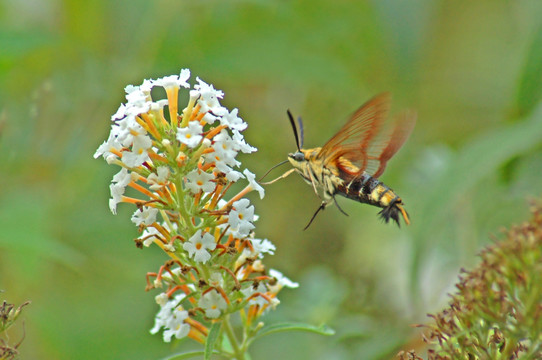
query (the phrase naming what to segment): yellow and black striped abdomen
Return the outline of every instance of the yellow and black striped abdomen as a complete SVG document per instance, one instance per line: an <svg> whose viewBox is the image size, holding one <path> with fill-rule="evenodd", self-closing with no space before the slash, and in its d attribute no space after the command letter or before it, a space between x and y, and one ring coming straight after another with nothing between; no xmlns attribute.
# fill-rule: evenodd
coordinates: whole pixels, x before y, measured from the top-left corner
<svg viewBox="0 0 542 360"><path fill-rule="evenodd" d="M348 198L364 203L379 207L383 209L379 214L387 223L391 217L399 226L399 213L401 213L406 224L411 224L407 213L403 207L402 199L390 188L380 181L365 173L360 176L355 177L349 181L346 181L341 185L337 187L337 193Z"/></svg>

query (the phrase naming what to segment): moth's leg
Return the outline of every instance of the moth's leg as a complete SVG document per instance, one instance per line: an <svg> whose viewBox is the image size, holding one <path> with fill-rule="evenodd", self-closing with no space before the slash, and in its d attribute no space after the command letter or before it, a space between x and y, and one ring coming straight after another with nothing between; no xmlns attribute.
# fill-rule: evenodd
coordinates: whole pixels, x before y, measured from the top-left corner
<svg viewBox="0 0 542 360"><path fill-rule="evenodd" d="M317 182L313 175L312 171L309 171L310 178L313 189L316 195L320 198L321 198L317 190L316 185ZM323 198L322 200L324 200Z"/></svg>
<svg viewBox="0 0 542 360"><path fill-rule="evenodd" d="M334 202L337 207L344 215L349 216L339 205L335 197L335 195L332 195L333 199Z"/></svg>

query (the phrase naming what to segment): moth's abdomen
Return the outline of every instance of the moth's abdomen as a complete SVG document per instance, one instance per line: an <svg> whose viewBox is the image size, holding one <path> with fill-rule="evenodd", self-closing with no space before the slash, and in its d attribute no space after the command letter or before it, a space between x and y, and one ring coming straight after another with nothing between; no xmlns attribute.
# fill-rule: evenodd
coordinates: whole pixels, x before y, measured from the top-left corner
<svg viewBox="0 0 542 360"><path fill-rule="evenodd" d="M380 181L365 173L360 176L354 178L340 186L337 187L337 193L351 199L364 203L379 207L383 209L379 214L387 222L392 218L399 226L399 212L402 216L406 224L410 223L408 215L403 206L402 199L396 195L394 191Z"/></svg>

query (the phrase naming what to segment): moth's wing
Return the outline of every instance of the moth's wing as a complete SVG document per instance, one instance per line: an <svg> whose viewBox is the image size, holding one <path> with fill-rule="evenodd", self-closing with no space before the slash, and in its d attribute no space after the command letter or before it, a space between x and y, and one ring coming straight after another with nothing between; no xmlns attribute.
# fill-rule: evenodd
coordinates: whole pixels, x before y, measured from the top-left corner
<svg viewBox="0 0 542 360"><path fill-rule="evenodd" d="M384 93L374 97L360 107L351 117L347 122L322 148L317 157L324 160L324 164L338 164L340 158L348 160L357 167L361 173L367 168L369 160L369 152L372 141L378 134L388 114L391 101L391 97L389 93Z"/></svg>
<svg viewBox="0 0 542 360"><path fill-rule="evenodd" d="M391 97L387 92L373 98L359 108L348 121L320 150L318 157L324 160L324 164L333 164L339 167L355 176L362 174L364 171L376 178L382 175L390 158L402 147L412 131L416 121L416 113L412 110L403 111L396 116L388 131L382 131L386 119L390 109Z"/></svg>
<svg viewBox="0 0 542 360"><path fill-rule="evenodd" d="M377 178L382 175L388 162L404 144L410 135L415 125L417 117L417 113L413 110L404 110L395 117L391 131L386 132L383 137L375 139L372 143L369 151L367 172L375 178Z"/></svg>

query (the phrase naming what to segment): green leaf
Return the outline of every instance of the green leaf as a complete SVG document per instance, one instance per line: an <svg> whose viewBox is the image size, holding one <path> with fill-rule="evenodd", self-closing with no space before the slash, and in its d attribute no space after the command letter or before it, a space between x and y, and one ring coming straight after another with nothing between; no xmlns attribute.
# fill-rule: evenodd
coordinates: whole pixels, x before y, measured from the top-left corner
<svg viewBox="0 0 542 360"><path fill-rule="evenodd" d="M186 352L169 356L162 359L163 360L177 360L188 359L193 358L197 356L200 357L201 355L205 355L203 351L192 351L190 352ZM214 352L217 353L219 352Z"/></svg>
<svg viewBox="0 0 542 360"><path fill-rule="evenodd" d="M212 355L215 345L215 344L219 336L221 327L222 326L222 322L216 322L211 326L205 345L204 359L207 360L211 359L211 353Z"/></svg>
<svg viewBox="0 0 542 360"><path fill-rule="evenodd" d="M325 335L330 336L335 334L335 331L324 324L317 326L301 323L291 323L287 322L287 323L272 324L261 329L255 337L255 338L259 338L267 335L280 332L293 331L302 331L316 333L321 335Z"/></svg>
<svg viewBox="0 0 542 360"><path fill-rule="evenodd" d="M540 26L535 34L527 54L526 60L519 81L515 107L516 114L516 118L528 115L542 99L542 26Z"/></svg>

